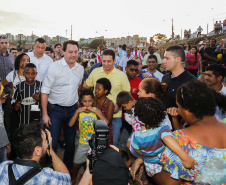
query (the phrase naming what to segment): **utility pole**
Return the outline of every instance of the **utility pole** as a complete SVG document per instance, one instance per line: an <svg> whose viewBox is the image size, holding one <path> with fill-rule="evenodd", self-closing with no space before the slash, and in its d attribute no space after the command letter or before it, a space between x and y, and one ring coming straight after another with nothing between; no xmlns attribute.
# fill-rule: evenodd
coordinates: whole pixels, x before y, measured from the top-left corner
<svg viewBox="0 0 226 185"><path fill-rule="evenodd" d="M181 41L182 39L182 28L181 30Z"/></svg>
<svg viewBox="0 0 226 185"><path fill-rule="evenodd" d="M71 41L72 39L72 24L71 26Z"/></svg>
<svg viewBox="0 0 226 185"><path fill-rule="evenodd" d="M174 31L173 19L172 20L172 38L174 41L174 32L173 29Z"/></svg>
<svg viewBox="0 0 226 185"><path fill-rule="evenodd" d="M67 29L66 31L66 39L67 37Z"/></svg>
<svg viewBox="0 0 226 185"><path fill-rule="evenodd" d="M208 33L208 23L207 25L207 35Z"/></svg>

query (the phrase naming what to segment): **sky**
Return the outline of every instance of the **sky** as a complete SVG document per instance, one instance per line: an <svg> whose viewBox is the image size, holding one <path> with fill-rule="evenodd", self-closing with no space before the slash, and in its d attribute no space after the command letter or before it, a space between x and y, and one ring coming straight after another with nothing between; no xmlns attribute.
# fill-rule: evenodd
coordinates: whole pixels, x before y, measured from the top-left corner
<svg viewBox="0 0 226 185"><path fill-rule="evenodd" d="M226 17L226 0L191 0L187 1L181 0L159 0L155 1L147 0L116 0L112 1L104 0L45 0L1 0L0 13L0 34L11 33L14 35L18 34L31 35L32 31L36 35L40 36L47 35L51 37L58 35L70 38L71 34L71 24L72 26L72 39L77 40L80 38L90 38L102 36L106 38L112 38L130 36L137 34L141 37L147 37L148 39L157 33L167 34L168 39L172 32L172 18L174 26L174 34L181 34L181 30L187 29L191 29L192 33L196 31L199 25L203 28L203 33L207 33L207 23L209 28L209 32L213 30L213 21L219 20L223 21Z"/></svg>

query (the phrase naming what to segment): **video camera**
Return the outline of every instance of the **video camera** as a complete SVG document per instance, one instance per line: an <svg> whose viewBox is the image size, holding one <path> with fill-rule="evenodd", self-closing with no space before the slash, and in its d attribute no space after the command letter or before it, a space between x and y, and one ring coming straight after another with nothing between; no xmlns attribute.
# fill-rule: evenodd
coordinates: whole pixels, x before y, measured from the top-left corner
<svg viewBox="0 0 226 185"><path fill-rule="evenodd" d="M108 144L108 137L109 131L107 123L103 120L96 120L95 122L94 120L94 125L95 135L94 133L89 141L89 144L92 150L91 153L89 153L87 157L88 157L89 161L90 161L89 166L90 173L92 174L95 163L97 160L101 155L106 148L107 148Z"/></svg>

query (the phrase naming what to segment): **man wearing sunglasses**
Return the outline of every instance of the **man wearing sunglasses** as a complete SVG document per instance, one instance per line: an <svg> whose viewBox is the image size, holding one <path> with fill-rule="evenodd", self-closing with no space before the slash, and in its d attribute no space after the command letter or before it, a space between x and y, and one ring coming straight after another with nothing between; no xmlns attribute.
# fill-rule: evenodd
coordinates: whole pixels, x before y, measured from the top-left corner
<svg viewBox="0 0 226 185"><path fill-rule="evenodd" d="M137 94L138 92L139 85L142 80L141 78L137 77L138 71L138 62L137 62L134 60L130 60L127 62L127 66L125 67L126 73L127 76L131 87L131 95L133 96L134 100L137 100L138 96Z"/></svg>

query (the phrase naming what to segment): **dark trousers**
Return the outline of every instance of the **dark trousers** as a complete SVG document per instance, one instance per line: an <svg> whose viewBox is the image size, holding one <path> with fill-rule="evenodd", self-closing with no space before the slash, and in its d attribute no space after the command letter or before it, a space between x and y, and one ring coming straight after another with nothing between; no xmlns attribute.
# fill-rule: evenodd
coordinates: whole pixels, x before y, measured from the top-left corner
<svg viewBox="0 0 226 185"><path fill-rule="evenodd" d="M74 153L75 149L75 140L77 124L75 123L73 127L69 127L68 123L74 114L79 105L76 104L68 109L67 109L48 103L47 109L48 113L49 118L50 116L51 124L49 130L50 130L52 138L52 145L53 149L55 152L57 151L59 135L60 135L60 131L63 124L65 142L65 150L63 160L69 171L71 171L72 170Z"/></svg>
<svg viewBox="0 0 226 185"><path fill-rule="evenodd" d="M11 137L10 126L11 109L11 99L8 97L6 101L3 105L2 108L3 106L4 116L4 125L9 139Z"/></svg>

